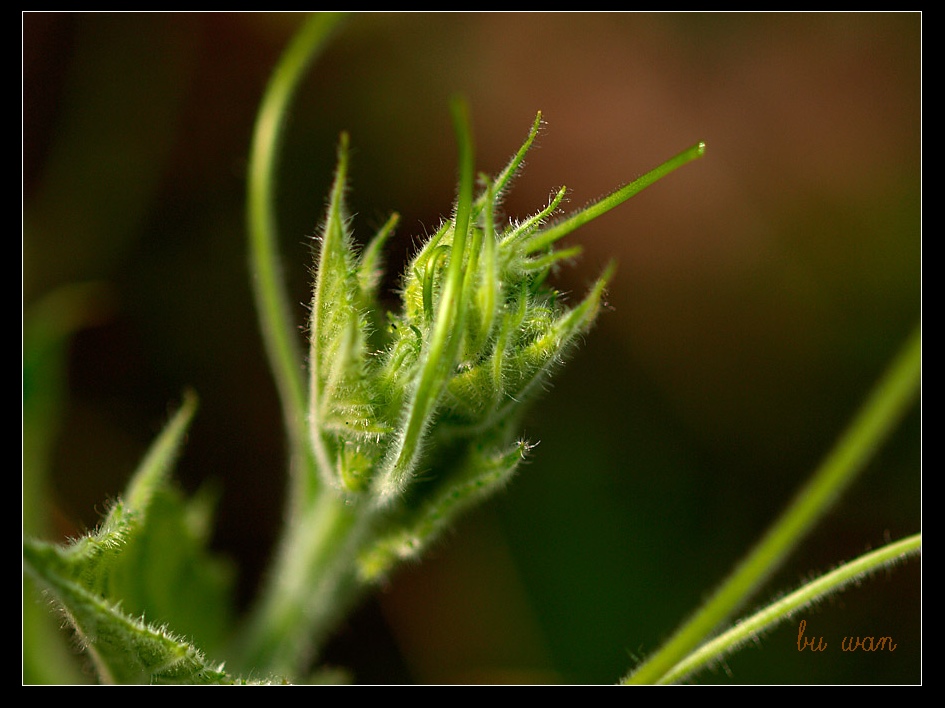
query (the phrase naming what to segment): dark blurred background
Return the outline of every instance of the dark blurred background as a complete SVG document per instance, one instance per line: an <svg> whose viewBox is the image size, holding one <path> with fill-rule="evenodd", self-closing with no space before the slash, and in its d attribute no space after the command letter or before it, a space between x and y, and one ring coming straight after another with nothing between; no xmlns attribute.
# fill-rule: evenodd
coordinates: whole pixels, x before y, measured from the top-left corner
<svg viewBox="0 0 945 708"><path fill-rule="evenodd" d="M702 139L708 154L571 237L586 253L558 276L559 287L579 297L611 256L620 266L599 324L526 421L525 434L540 445L507 492L466 518L422 563L402 569L342 628L326 657L366 683L516 682L613 683L671 632L715 586L783 508L833 442L921 315L921 14L840 14L460 14L353 14L311 72L292 112L279 191L283 256L301 327L304 321L314 232L322 216L340 131L349 130L353 147L351 198L356 234L365 239L395 209L402 215L399 237L388 246L390 272L396 276L411 245L451 210L457 162L447 101L458 90L470 100L479 168L494 174L518 148L539 109L548 124L506 204L508 217L530 216L564 183L576 209ZM257 331L247 268L244 199L246 158L256 109L274 63L302 18L294 14L25 13L23 19L23 308L61 285L95 280L112 288L108 315L76 336L70 353L68 406L53 462L54 500L63 536L94 525L107 500L116 496L186 386L195 388L202 402L177 473L187 491L212 482L222 491L214 546L240 563L241 603L250 598L278 528L285 480L281 413ZM921 680L921 564L914 560L799 616L830 645L824 654L798 653L795 619L697 679L703 683L913 683ZM756 598L753 607L849 557L921 529L921 420L917 405L847 495ZM842 653L839 642L846 635L890 635L898 645L893 653Z"/></svg>

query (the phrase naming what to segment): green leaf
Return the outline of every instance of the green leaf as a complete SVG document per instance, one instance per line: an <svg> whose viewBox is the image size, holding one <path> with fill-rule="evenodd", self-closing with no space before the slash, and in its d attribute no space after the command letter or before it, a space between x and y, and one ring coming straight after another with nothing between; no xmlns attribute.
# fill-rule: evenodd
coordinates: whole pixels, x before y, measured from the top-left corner
<svg viewBox="0 0 945 708"><path fill-rule="evenodd" d="M59 288L32 305L24 315L23 340L23 445L22 506L23 530L25 534L41 535L49 531L48 488L49 459L60 428L64 396L68 344L76 331L104 318L110 309L108 289L100 283L82 283ZM53 684L86 682L53 617L44 606L28 600L23 603L23 683L28 684ZM31 598L37 593L32 577L24 576L23 598Z"/></svg>
<svg viewBox="0 0 945 708"><path fill-rule="evenodd" d="M104 683L230 683L238 681L222 671L222 665L209 663L193 641L198 640L218 649L230 622L230 580L227 568L204 551L210 507L205 496L186 504L169 485L169 474L196 408L196 397L188 393L181 408L150 449L121 499L114 504L98 530L63 546L27 538L24 542L24 567L47 590L73 626Z"/></svg>
<svg viewBox="0 0 945 708"><path fill-rule="evenodd" d="M103 565L95 562L94 556L100 553L106 556L108 549L94 544L83 544L67 549L40 542L27 540L24 547L24 555L27 565L51 592L78 634L93 662L101 681L107 683L233 683L219 665L212 667L195 647L157 624L150 624L123 611L120 604L87 587L84 583L90 579L102 581L100 577L91 578L81 570L83 560L88 559L91 566L103 573ZM77 554L69 552L81 548Z"/></svg>
<svg viewBox="0 0 945 708"><path fill-rule="evenodd" d="M148 617L157 618L187 636L206 651L215 652L222 648L233 621L231 593L234 575L232 566L224 560L210 556L206 551L214 500L205 492L186 502L174 489L162 489L157 491L151 503L146 524L130 535L112 571L110 594L122 599L123 607L133 608Z"/></svg>

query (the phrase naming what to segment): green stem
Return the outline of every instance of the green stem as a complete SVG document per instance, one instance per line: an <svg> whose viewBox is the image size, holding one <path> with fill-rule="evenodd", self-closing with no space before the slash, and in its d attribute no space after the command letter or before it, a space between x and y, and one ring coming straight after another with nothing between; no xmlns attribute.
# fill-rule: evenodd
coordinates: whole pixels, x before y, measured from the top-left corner
<svg viewBox="0 0 945 708"><path fill-rule="evenodd" d="M616 207L674 171L705 154L706 146L704 142L699 142L691 147L604 198L575 213L563 220L541 231L529 240L527 250L531 253L541 251L582 226Z"/></svg>
<svg viewBox="0 0 945 708"><path fill-rule="evenodd" d="M332 493L321 494L317 503L302 511L289 526L260 604L253 614L241 647L240 668L258 674L269 674L286 677L292 681L302 679L335 624L358 599L363 588L355 573L355 559L371 518L363 508L347 505Z"/></svg>
<svg viewBox="0 0 945 708"><path fill-rule="evenodd" d="M889 567L900 562L905 558L919 553L921 549L921 534L916 534L863 555L816 579L807 583L794 592L734 625L731 629L703 645L660 678L659 683L678 683L707 665L756 637L762 632L771 630L798 610L808 606L828 595L838 593L851 583L883 567Z"/></svg>
<svg viewBox="0 0 945 708"><path fill-rule="evenodd" d="M320 13L308 17L275 68L263 97L254 130L248 173L247 211L252 279L262 334L281 400L294 457L305 459L310 456L298 453L306 447L305 407L307 400L302 353L297 337L298 329L282 277L279 255L277 221L275 213L275 185L279 154L289 105L308 67L323 47L342 16L330 13Z"/></svg>
<svg viewBox="0 0 945 708"><path fill-rule="evenodd" d="M894 428L918 394L921 380L921 328L917 326L850 426L795 500L770 530L702 608L686 623L652 656L623 680L626 684L654 683L662 680L672 668L696 647L764 581L808 532L858 474L877 448Z"/></svg>
<svg viewBox="0 0 945 708"><path fill-rule="evenodd" d="M360 535L357 528L364 525L333 491L319 486L316 465L307 434L307 391L298 330L281 273L275 211L275 180L288 108L305 73L343 16L333 13L318 13L307 18L275 68L263 98L254 131L248 176L247 215L253 285L263 338L281 400L290 446L293 488L287 494L289 510L278 554L249 622L238 651L242 667L257 674L273 673L296 677L304 670L319 644L356 593L348 592L354 577L353 558Z"/></svg>

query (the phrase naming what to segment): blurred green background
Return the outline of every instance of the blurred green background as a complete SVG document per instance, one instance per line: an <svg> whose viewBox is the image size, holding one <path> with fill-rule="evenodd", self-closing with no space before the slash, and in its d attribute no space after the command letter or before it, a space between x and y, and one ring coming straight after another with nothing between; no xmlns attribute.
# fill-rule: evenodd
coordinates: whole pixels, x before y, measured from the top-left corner
<svg viewBox="0 0 945 708"><path fill-rule="evenodd" d="M534 214L563 183L571 189L569 207L580 207L702 139L708 154L573 236L586 253L557 283L578 297L612 256L620 266L598 325L526 421L525 434L540 445L507 492L470 516L421 563L402 570L343 626L325 657L365 683L614 683L697 607L806 480L921 315L921 14L388 13L352 15L306 80L291 118L279 191L285 269L303 326L313 243L332 175L338 133L349 130L353 147L351 200L356 235L365 238L395 209L402 214L399 236L388 248L392 284L410 247L450 211L457 167L447 100L457 90L470 100L479 168L494 174L520 145L538 109L548 123L506 205L510 218ZM215 546L240 564L241 603L250 598L278 528L285 478L280 411L257 331L248 277L244 220L244 173L254 114L272 66L302 17L292 14L25 13L23 19L23 308L62 285L93 280L110 286L109 308L75 338L69 354L68 402L51 466L56 533L65 536L89 527L123 485L185 386L196 388L202 404L179 465L179 480L188 491L210 482L222 490ZM703 683L914 683L921 680L921 563L912 561L797 617L829 644L824 654L798 653L796 619L697 679ZM756 605L855 554L921 530L921 421L918 405L856 484L756 599ZM893 653L842 653L839 642L846 635L889 635L898 643Z"/></svg>

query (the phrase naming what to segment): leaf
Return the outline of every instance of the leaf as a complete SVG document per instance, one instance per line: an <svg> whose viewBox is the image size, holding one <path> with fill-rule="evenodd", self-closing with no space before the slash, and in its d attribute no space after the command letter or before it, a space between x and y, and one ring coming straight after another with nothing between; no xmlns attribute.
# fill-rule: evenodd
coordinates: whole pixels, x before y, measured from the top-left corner
<svg viewBox="0 0 945 708"><path fill-rule="evenodd" d="M102 681L112 683L242 683L225 673L220 663L210 663L192 641L197 638L218 647L229 622L229 574L220 562L210 557L203 548L209 508L205 497L186 504L170 486L168 476L196 408L196 396L188 394L181 408L150 449L123 496L112 507L98 530L65 546L32 539L24 540L24 567L47 590L73 626L91 658ZM189 639L167 629L172 624Z"/></svg>
<svg viewBox="0 0 945 708"><path fill-rule="evenodd" d="M24 534L44 534L50 525L47 487L50 455L60 427L64 395L68 344L76 331L105 317L109 309L109 292L103 284L84 283L60 287L30 306L24 314L23 339L22 422L23 436L22 514ZM44 606L32 602L23 602L23 683L28 684L80 683L85 680L52 617ZM24 599L34 596L35 588L31 578L23 576Z"/></svg>
<svg viewBox="0 0 945 708"><path fill-rule="evenodd" d="M102 548L84 543L86 548L75 558L71 550L40 542L28 540L23 547L26 564L53 594L77 632L93 661L101 681L108 683L232 683L220 666L211 666L194 646L173 635L164 628L149 624L122 611L119 604L88 588L83 582L90 578L82 570L83 561L91 559L90 566L101 568L86 552L93 556Z"/></svg>

